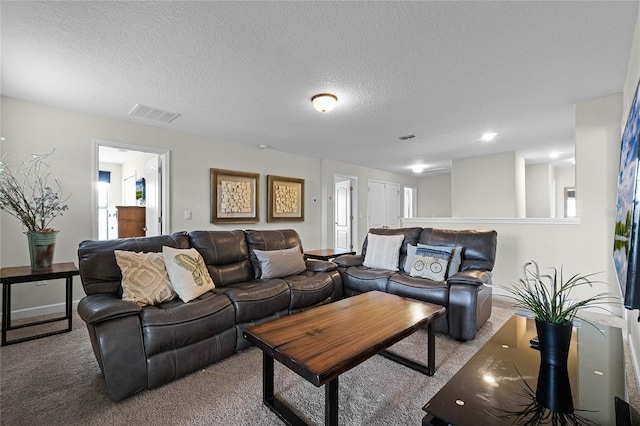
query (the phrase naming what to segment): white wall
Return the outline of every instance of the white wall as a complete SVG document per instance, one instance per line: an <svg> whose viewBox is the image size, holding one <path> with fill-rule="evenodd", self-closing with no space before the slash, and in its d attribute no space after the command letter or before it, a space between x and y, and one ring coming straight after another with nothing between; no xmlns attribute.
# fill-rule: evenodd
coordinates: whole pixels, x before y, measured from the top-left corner
<svg viewBox="0 0 640 426"><path fill-rule="evenodd" d="M452 217L525 217L524 159L516 152L503 153L455 160L452 162L451 185Z"/></svg>
<svg viewBox="0 0 640 426"><path fill-rule="evenodd" d="M403 226L418 226L455 229L495 229L498 233L498 242L493 282L498 286L507 286L521 278L521 268L524 263L535 259L541 267L564 266L566 273L599 273L597 277L609 285L584 289L574 294L578 299L603 291L618 292L612 258L614 217L608 213L615 209L620 134L621 94L576 104L576 124L577 184L580 189L578 219L573 220L555 219L427 218L403 219Z"/></svg>
<svg viewBox="0 0 640 426"><path fill-rule="evenodd" d="M636 25L624 89L623 94L623 112L621 118L621 128L623 129L626 122L636 89L640 81L640 11L639 9ZM633 311L625 311L627 319L626 323L629 336L630 347L636 374L637 383L640 383L640 324L638 320L640 313L637 309ZM617 144L619 149L620 143Z"/></svg>
<svg viewBox="0 0 640 426"><path fill-rule="evenodd" d="M526 193L526 218L547 217L555 217L555 212L552 208L552 197L556 196L552 193L553 167L549 163L529 165L525 167Z"/></svg>
<svg viewBox="0 0 640 426"><path fill-rule="evenodd" d="M451 173L440 173L438 174L430 175L419 178L418 183L418 210L417 215L423 217L451 217L452 213L451 202Z"/></svg>

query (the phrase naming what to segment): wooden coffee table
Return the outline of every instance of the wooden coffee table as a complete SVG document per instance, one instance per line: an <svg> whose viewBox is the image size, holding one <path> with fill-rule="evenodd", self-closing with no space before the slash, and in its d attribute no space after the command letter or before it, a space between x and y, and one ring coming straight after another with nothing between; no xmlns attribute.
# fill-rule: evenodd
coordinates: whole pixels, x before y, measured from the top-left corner
<svg viewBox="0 0 640 426"><path fill-rule="evenodd" d="M263 402L286 423L294 426L307 423L274 395L274 358L317 387L325 384L325 425L338 425L338 376L358 365L375 354L379 353L427 375L433 375L435 371L435 339L434 320L445 314L445 307L376 291L372 291L249 328L244 333L245 338L263 351ZM384 350L423 327L428 331L427 364L423 365Z"/></svg>

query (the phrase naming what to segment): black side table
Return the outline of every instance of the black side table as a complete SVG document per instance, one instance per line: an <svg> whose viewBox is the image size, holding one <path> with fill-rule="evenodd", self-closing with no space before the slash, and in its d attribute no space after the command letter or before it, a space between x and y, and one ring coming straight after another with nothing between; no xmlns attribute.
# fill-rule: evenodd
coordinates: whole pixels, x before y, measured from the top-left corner
<svg viewBox="0 0 640 426"><path fill-rule="evenodd" d="M29 266L11 267L0 268L0 281L3 290L2 313L1 346L32 340L43 337L72 331L72 284L73 276L79 275L79 271L73 263L54 263L50 269L39 271L32 271ZM13 326L11 324L11 286L14 284L46 280L61 279L66 278L66 303L65 316ZM68 327L65 329L33 335L28 337L7 341L7 331L63 320L68 320Z"/></svg>
<svg viewBox="0 0 640 426"><path fill-rule="evenodd" d="M316 250L304 251L304 255L305 259L307 258L328 261L332 259L341 255L350 254L356 254L356 252L347 250L337 249L322 249Z"/></svg>

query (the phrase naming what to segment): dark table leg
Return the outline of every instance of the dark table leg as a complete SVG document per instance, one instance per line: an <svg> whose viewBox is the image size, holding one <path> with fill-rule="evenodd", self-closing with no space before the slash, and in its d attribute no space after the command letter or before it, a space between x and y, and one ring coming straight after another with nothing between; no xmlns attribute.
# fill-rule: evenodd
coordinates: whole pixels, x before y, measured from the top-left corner
<svg viewBox="0 0 640 426"><path fill-rule="evenodd" d="M330 426L338 426L338 376L336 378L325 384L325 425Z"/></svg>
<svg viewBox="0 0 640 426"><path fill-rule="evenodd" d="M433 323L431 322L427 324L428 343L427 346L427 365L421 364L395 353L385 350L380 352L381 355L396 362L429 376L433 376L435 372L435 333Z"/></svg>
<svg viewBox="0 0 640 426"><path fill-rule="evenodd" d="M274 393L274 358L263 352L263 402L286 424L292 426L306 426L309 425L285 404L276 397Z"/></svg>
<svg viewBox="0 0 640 426"><path fill-rule="evenodd" d="M72 331L72 293L73 285L72 287L73 280L73 276L66 277L66 316L68 319L68 326L67 331Z"/></svg>
<svg viewBox="0 0 640 426"><path fill-rule="evenodd" d="M7 343L7 332L9 320L10 304L11 295L10 297L10 284L4 283L2 284L3 290L2 315L1 336L1 346L5 346Z"/></svg>

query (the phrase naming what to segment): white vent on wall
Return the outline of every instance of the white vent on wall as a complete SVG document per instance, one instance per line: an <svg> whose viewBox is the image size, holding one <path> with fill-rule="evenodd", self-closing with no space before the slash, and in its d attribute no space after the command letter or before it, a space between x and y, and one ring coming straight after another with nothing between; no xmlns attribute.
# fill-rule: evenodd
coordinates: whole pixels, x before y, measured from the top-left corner
<svg viewBox="0 0 640 426"><path fill-rule="evenodd" d="M129 115L167 123L172 122L176 118L180 116L180 113L175 113L141 104L136 104L134 108L129 112Z"/></svg>

